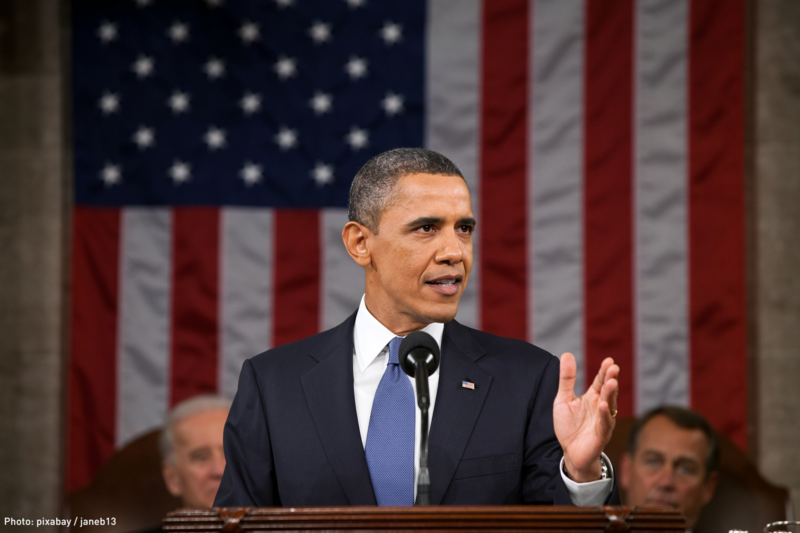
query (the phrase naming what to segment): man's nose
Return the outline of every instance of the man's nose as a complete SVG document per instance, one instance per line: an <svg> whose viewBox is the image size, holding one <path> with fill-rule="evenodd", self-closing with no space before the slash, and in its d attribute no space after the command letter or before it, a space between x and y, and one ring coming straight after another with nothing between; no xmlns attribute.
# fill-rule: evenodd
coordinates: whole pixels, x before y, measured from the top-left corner
<svg viewBox="0 0 800 533"><path fill-rule="evenodd" d="M439 263L443 263L452 265L460 262L463 260L464 252L462 248L462 244L457 235L454 229L442 231L441 238L440 247L436 255L435 260Z"/></svg>
<svg viewBox="0 0 800 533"><path fill-rule="evenodd" d="M223 453L220 453L213 456L211 472L213 476L221 478L224 472L225 467L226 463L225 458Z"/></svg>
<svg viewBox="0 0 800 533"><path fill-rule="evenodd" d="M664 466L658 473L657 482L658 487L664 489L671 489L675 487L675 469L668 466Z"/></svg>

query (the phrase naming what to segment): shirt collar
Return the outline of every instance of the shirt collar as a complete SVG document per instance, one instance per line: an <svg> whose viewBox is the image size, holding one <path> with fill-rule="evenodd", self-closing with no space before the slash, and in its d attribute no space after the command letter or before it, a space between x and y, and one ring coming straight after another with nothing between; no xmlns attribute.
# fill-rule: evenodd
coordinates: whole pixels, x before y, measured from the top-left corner
<svg viewBox="0 0 800 533"><path fill-rule="evenodd" d="M356 318L354 329L354 340L355 352L359 371L364 372L369 365L377 358L386 346L396 335L389 330L374 317L366 307L364 295L362 296ZM421 330L432 336L441 349L441 343L444 325L443 323L431 323Z"/></svg>

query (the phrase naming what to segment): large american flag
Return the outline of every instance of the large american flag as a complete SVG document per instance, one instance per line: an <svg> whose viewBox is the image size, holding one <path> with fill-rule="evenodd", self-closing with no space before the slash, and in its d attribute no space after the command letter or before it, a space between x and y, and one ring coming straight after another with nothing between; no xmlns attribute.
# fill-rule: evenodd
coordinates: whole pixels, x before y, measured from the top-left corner
<svg viewBox="0 0 800 533"><path fill-rule="evenodd" d="M424 146L447 155L462 169L470 187L478 225L475 266L457 318L463 323L502 335L527 339L555 353L574 352L583 388L607 355L622 366L620 413L633 415L663 402L692 406L743 447L747 444L747 386L744 261L744 0L73 0L74 205L72 234L67 489L83 487L114 450L160 424L171 405L200 392L234 394L241 361L261 351L332 327L353 312L363 291L363 273L347 256L340 238L350 180L368 157L398 146Z"/></svg>

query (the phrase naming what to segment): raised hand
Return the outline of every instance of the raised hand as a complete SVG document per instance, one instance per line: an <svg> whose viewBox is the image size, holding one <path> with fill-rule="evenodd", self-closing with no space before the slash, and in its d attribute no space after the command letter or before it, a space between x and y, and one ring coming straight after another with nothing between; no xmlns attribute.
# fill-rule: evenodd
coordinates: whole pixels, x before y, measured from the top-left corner
<svg viewBox="0 0 800 533"><path fill-rule="evenodd" d="M602 362L600 369L591 386L581 397L575 397L574 390L577 371L577 367L574 356L568 352L561 356L559 390L554 402L553 413L555 433L564 453L566 470L570 478L577 482L588 482L600 479L600 465L599 456L610 439L614 428L617 405L619 367L609 357Z"/></svg>

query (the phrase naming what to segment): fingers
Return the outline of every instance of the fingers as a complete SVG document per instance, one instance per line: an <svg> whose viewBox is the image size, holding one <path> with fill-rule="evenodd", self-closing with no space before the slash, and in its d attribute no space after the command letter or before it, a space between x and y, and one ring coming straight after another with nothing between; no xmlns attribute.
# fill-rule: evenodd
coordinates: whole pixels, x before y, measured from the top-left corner
<svg viewBox="0 0 800 533"><path fill-rule="evenodd" d="M607 402L600 402L598 405L598 415L597 419L598 423L599 435L604 444L607 444L611 437L616 421L611 415L612 413Z"/></svg>
<svg viewBox="0 0 800 533"><path fill-rule="evenodd" d="M570 353L565 353L561 355L560 364L560 370L558 396L568 400L574 398L574 389L577 372L577 365L574 356Z"/></svg>
<svg viewBox="0 0 800 533"><path fill-rule="evenodd" d="M620 371L619 365L615 365L612 358L606 358L602 363L597 375L592 385L592 389L599 395L598 409L602 419L606 420L606 412L608 417L607 422L613 424L611 420L617 411L617 400L619 388L618 379Z"/></svg>
<svg viewBox="0 0 800 533"><path fill-rule="evenodd" d="M606 372L605 379L600 394L600 401L601 415L603 404L604 404L611 417L615 416L617 411L617 400L619 388L618 378L619 372L619 367L616 365L612 365Z"/></svg>
<svg viewBox="0 0 800 533"><path fill-rule="evenodd" d="M606 413L610 423L612 416L617 413L617 400L619 387L618 380L620 369L614 362L612 358L605 358L590 388L597 394L597 405L602 418ZM568 401L575 398L574 391L577 373L577 366L574 356L570 353L564 353L561 358L559 388L558 394L561 399Z"/></svg>
<svg viewBox="0 0 800 533"><path fill-rule="evenodd" d="M592 388L596 393L600 394L603 386L607 378L606 374L611 367L615 366L612 358L606 358L601 364L601 366L592 384ZM617 374L619 370L617 366Z"/></svg>

